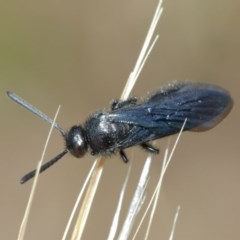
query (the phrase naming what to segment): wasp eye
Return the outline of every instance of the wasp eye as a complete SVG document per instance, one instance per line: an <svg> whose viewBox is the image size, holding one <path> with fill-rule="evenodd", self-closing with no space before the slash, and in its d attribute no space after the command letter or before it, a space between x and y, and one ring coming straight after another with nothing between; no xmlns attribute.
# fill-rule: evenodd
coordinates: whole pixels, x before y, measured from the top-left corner
<svg viewBox="0 0 240 240"><path fill-rule="evenodd" d="M67 134L66 137L66 142L67 148L73 156L79 158L84 156L88 148L87 143L83 129L81 126L73 126Z"/></svg>

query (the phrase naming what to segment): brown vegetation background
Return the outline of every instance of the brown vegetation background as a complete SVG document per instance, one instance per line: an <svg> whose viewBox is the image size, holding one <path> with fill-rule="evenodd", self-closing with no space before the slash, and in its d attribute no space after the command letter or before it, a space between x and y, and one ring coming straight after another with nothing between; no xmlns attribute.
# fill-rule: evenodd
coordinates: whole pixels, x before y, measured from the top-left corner
<svg viewBox="0 0 240 240"><path fill-rule="evenodd" d="M83 122L88 114L97 109L109 106L110 100L119 97L129 74L135 63L158 1L143 0L139 1L51 1L7 1L1 3L0 18L0 133L1 142L0 173L1 194L0 201L0 239L16 239L32 182L22 185L18 183L20 176L34 168L40 156L50 126L13 103L5 95L6 90L14 91L50 116L54 115L58 105L62 106L57 122L67 130L71 125ZM183 135L165 179L161 197L149 239L168 239L172 221L177 205L182 205L175 239L213 240L239 239L240 193L240 180L239 137L240 46L239 15L240 1L164 0L164 11L156 32L160 34L160 38L143 71L133 91L134 95L141 96L173 80L189 80L214 83L230 90L236 104L230 115L216 129L203 133L187 133ZM80 189L94 159L89 155L82 159L76 159L68 155L60 162L41 176L33 206L25 239L60 239L77 194ZM102 178L83 239L106 239L123 180L128 168L117 156L106 160ZM127 151L133 165L133 169L122 213L124 217L146 155L143 151L135 148ZM51 140L46 158L50 159L63 149L64 142L56 130ZM163 154L155 158L150 181L149 196L153 189L161 163ZM157 142L163 151L167 143L166 138Z"/></svg>

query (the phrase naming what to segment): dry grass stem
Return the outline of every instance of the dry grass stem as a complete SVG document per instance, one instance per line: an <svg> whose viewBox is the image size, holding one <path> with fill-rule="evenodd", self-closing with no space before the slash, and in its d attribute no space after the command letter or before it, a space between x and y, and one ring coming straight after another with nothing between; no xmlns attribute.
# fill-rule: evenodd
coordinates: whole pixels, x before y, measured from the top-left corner
<svg viewBox="0 0 240 240"><path fill-rule="evenodd" d="M25 231L26 233L26 228L29 216L29 215L33 201L34 195L35 193L38 180L40 169L41 166L46 152L47 146L49 142L52 131L56 122L56 118L57 118L60 108L60 105L57 110L50 128L45 144L40 160L37 165L36 172L33 183L28 201L24 215L20 228L18 236L18 240L20 240L24 239Z"/></svg>
<svg viewBox="0 0 240 240"><path fill-rule="evenodd" d="M73 240L77 240L81 239L83 232L87 219L89 213L99 182L100 178L102 174L103 168L104 159L101 157L100 156L97 160L96 167L95 167L91 178L89 184L89 186L86 193L81 209L76 223L75 226L73 234L71 239Z"/></svg>
<svg viewBox="0 0 240 240"><path fill-rule="evenodd" d="M142 218L132 239L135 239L137 234L138 233L141 226L153 202L157 203L161 192L161 188L163 183L164 176L171 160L174 152L179 141L181 135L185 126L187 120L186 118L179 133L173 147L171 152L169 156L168 155L168 147L165 151L163 163L161 169L159 178L158 183L152 196L146 209L145 210ZM151 224L153 216L154 211L155 213L155 207L157 206L153 206L153 210L150 218L146 233L146 238L148 235Z"/></svg>
<svg viewBox="0 0 240 240"><path fill-rule="evenodd" d="M115 213L114 218L113 216L112 226L110 228L108 239L109 240L110 240L114 239L116 234L119 221L120 213L123 201L123 199L126 189L129 177L131 170L131 164L130 162L130 167L128 169L127 176L126 174L125 180L122 187L119 199Z"/></svg>
<svg viewBox="0 0 240 240"><path fill-rule="evenodd" d="M152 157L150 154L146 160L140 177L134 195L130 204L128 212L126 217L121 231L119 235L118 240L123 240L128 238L130 234L138 213L143 202L144 196L145 191L149 176L149 173L152 161Z"/></svg>
<svg viewBox="0 0 240 240"><path fill-rule="evenodd" d="M82 186L79 194L74 206L68 222L65 229L62 239L63 240L65 240L69 231L70 227L71 224L75 213L76 213L77 207L78 207L80 202L82 198L82 196L85 190L91 176L92 176L93 170L94 170L97 163L97 159L92 166L92 167L89 172L84 182L83 186Z"/></svg>
<svg viewBox="0 0 240 240"><path fill-rule="evenodd" d="M173 240L173 237L174 235L177 222L180 210L180 206L178 206L177 209L177 211L176 211L173 223L172 228L170 235L169 240Z"/></svg>
<svg viewBox="0 0 240 240"><path fill-rule="evenodd" d="M137 79L143 67L145 62L158 38L157 36L151 45L151 43L154 31L157 25L159 19L163 10L161 6L162 2L163 1L159 1L156 11L151 24L147 35L145 40L141 51L136 64L132 72L131 72L127 82L120 99L124 100L128 98ZM79 213L77 222L76 227L81 228L81 232L80 230L75 230L75 233L78 232L79 236L73 235L76 237L71 239L80 239L82 235L82 231L84 230L83 226L80 226L79 223L83 223L84 221L84 227L86 219L82 220L83 215ZM93 191L95 194L95 191L99 182L95 181L92 182L96 185L93 185L89 184L88 191L89 192ZM91 194L87 195L85 198L86 203L87 201L92 202L93 200L94 195ZM96 174L99 175L98 181L100 181L100 178L101 174L97 174L97 170L102 172L102 168L96 168ZM83 204L81 208L80 212L85 212L84 208L89 205L84 206L86 205ZM105 158L101 158L102 164L103 166L104 159ZM93 198L89 199L88 200L88 196L90 196ZM83 216L88 216L88 214L87 214ZM90 211L90 207L88 210Z"/></svg>
<svg viewBox="0 0 240 240"><path fill-rule="evenodd" d="M162 0L160 0L158 4L152 21L145 39L144 43L137 60L134 68L129 77L122 94L120 99L124 100L128 98L130 94L143 67L146 61L158 38L158 36L156 36L154 41L153 41L151 45L150 44L152 40L153 34L155 30L163 10L162 6Z"/></svg>

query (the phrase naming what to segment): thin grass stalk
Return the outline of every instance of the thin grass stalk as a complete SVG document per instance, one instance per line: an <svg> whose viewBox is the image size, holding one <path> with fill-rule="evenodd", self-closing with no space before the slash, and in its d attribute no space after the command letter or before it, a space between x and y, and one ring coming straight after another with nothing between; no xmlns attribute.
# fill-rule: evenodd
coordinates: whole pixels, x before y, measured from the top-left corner
<svg viewBox="0 0 240 240"><path fill-rule="evenodd" d="M163 162L160 173L159 179L156 187L152 196L146 209L145 210L142 218L132 239L135 239L144 220L156 196L157 195L158 195L157 198L159 198L160 197L161 189L163 182L164 176L169 165L172 159L173 154L179 141L181 135L185 126L187 120L186 118L179 133L172 149L169 156L168 155L168 147L165 151L164 159ZM150 224L147 229L147 232L149 232ZM160 192L159 193L159 194L156 193Z"/></svg>
<svg viewBox="0 0 240 240"><path fill-rule="evenodd" d="M152 44L153 45L150 45L153 35L161 15L163 11L162 4L162 0L160 0L158 4L154 15L150 26L143 45L138 58L136 62L135 66L133 70L130 74L127 82L125 86L120 99L123 100L127 99L129 96L144 65L158 38L158 36L157 35L155 39Z"/></svg>
<svg viewBox="0 0 240 240"><path fill-rule="evenodd" d="M82 236L83 232L87 219L93 200L99 183L100 178L102 174L103 168L104 158L101 157L97 159L97 161L96 166L94 170L91 178L89 184L81 209L79 213L79 216L75 225L74 231L71 239L74 240L80 240Z"/></svg>
<svg viewBox="0 0 240 240"><path fill-rule="evenodd" d="M113 240L115 238L119 221L119 220L121 209L123 202L124 195L126 191L126 189L130 174L131 170L131 162L130 164L130 168L129 166L127 174L126 176L121 190L119 199L115 213L114 217L113 218L112 225L111 225L108 237L108 240Z"/></svg>
<svg viewBox="0 0 240 240"><path fill-rule="evenodd" d="M145 40L141 51L139 57L133 70L130 74L130 75L124 89L120 99L122 100L126 100L129 96L139 75L141 70L158 38L157 36L150 46L151 39L152 41L153 34L159 19L163 10L161 6L162 2L161 0L160 0L157 7L156 11L149 29L147 36ZM75 238L73 239L80 239L82 235L84 227L81 227L81 222L85 227L85 221L86 219L83 220L81 219L83 215L79 214L77 222L75 226L75 230L74 231L80 235L76 237L74 233ZM94 194L97 187L97 186L89 184L89 188L87 191L89 192L94 191ZM93 199L88 199L87 195L84 201L88 202L88 201L92 203ZM84 203L81 208L80 213L87 211L83 209L82 208L86 208L85 207ZM97 175L97 171L102 171L101 167L96 169L96 173ZM92 182L97 185L99 184L99 182L95 181ZM105 158L101 158L102 164L103 166L104 159ZM81 228L82 230L80 231L76 230L77 228ZM85 213L84 216L88 216L88 213ZM90 212L90 207L86 210ZM94 196L91 194L89 194L89 196ZM100 180L100 177L97 179ZM93 188L95 190L90 189ZM101 174L98 175L101 176Z"/></svg>
<svg viewBox="0 0 240 240"><path fill-rule="evenodd" d="M58 115L60 109L60 105L57 110L52 123L46 140L40 161L37 163L36 172L32 186L28 201L25 211L24 216L22 222L20 226L18 237L17 239L19 240L23 240L25 234L28 221L31 208L36 190L37 184L41 166L46 153L47 146L49 142L52 131L56 122L56 119Z"/></svg>
<svg viewBox="0 0 240 240"><path fill-rule="evenodd" d="M178 206L177 209L177 211L176 211L172 227L171 232L169 238L169 240L173 240L174 235L178 219L180 210L180 206Z"/></svg>
<svg viewBox="0 0 240 240"><path fill-rule="evenodd" d="M73 218L80 203L80 201L85 190L89 181L90 177L92 176L93 170L94 170L97 163L97 161L95 161L88 174L80 191L78 195L78 197L75 203L71 214L67 224L63 235L62 240L66 240L67 235L69 231L71 224L73 220Z"/></svg>
<svg viewBox="0 0 240 240"><path fill-rule="evenodd" d="M145 189L148 181L149 173L152 161L152 157L150 154L146 160L136 189L133 198L129 207L128 213L118 238L118 240L123 240L128 239L128 238L130 234L134 223L138 212L139 212L142 201L143 203Z"/></svg>

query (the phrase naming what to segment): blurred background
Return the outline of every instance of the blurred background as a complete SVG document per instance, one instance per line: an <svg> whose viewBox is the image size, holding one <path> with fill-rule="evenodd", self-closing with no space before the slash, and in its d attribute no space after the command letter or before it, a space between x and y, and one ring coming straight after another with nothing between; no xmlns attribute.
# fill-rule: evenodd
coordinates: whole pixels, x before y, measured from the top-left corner
<svg viewBox="0 0 240 240"><path fill-rule="evenodd" d="M16 239L27 201L32 181L24 185L19 184L20 177L30 170L34 169L41 155L44 143L49 130L49 125L17 105L7 98L5 92L9 90L14 91L52 118L60 103L61 111L57 121L65 129L83 122L94 109L108 108L111 100L119 97L137 58L157 4L157 0L123 1L26 1L7 1L1 3L0 18L0 90L1 141L0 180L1 187L0 210L0 239ZM240 120L239 103L240 84L239 79L240 46L239 15L240 1L210 0L206 1L192 0L165 0L163 4L164 11L156 31L160 37L132 93L136 96L145 96L149 90L153 90L173 80L189 80L214 83L229 90L235 102L232 112L220 125L210 131L202 133L184 133L178 146L164 182L161 196L149 239L168 239L176 207L182 205L174 239L216 240L239 239L240 191L240 160L236 150L239 145L239 124ZM56 165L41 175L36 194L25 239L60 239L77 195L94 160L90 155L80 160L68 155ZM96 196L83 239L106 239L117 202L120 189L128 168L117 156L106 160L103 175ZM147 154L138 147L127 151L132 163L132 171L122 214L123 220ZM157 141L163 153L155 157L148 189L148 199L153 190L160 168L167 139ZM64 142L58 131L54 131L48 149L46 159L50 159L63 150Z"/></svg>

